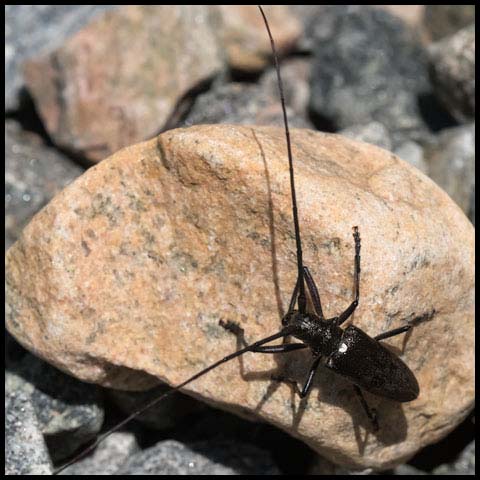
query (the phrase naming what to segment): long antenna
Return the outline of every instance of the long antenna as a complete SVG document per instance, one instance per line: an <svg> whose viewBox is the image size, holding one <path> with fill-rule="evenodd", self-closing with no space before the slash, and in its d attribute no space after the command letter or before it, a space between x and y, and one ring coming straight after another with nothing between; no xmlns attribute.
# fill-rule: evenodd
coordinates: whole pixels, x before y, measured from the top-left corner
<svg viewBox="0 0 480 480"><path fill-rule="evenodd" d="M53 474L57 475L69 466L76 462L98 446L102 442L111 434L118 430L131 420L152 407L161 401L166 397L172 394L217 367L264 344L279 338L284 337L290 334L291 329L287 327L279 332L256 342L228 355L220 360L212 364L189 378L182 383L172 388L153 400L142 406L122 421L97 438L96 441L72 459L54 471Z"/></svg>
<svg viewBox="0 0 480 480"><path fill-rule="evenodd" d="M189 378L182 383L170 389L161 395L138 409L122 421L98 437L97 440L79 454L53 472L54 476L58 474L93 450L111 434L117 431L131 420L152 407L170 395L219 366L250 351L254 350L258 347L273 340L290 335L293 330L289 327L285 327L279 332L256 342L228 355L207 367ZM296 289L299 288L298 304L300 312L305 313L306 309L306 301L303 271L302 252L294 180L294 174L289 131L283 90L278 59L273 38L269 26L267 19L261 6L258 6L264 20L270 40L275 63L285 127L288 153L292 202L297 253L298 277Z"/></svg>
<svg viewBox="0 0 480 480"><path fill-rule="evenodd" d="M293 162L289 129L288 125L283 88L278 58L274 41L266 16L261 6L257 5L260 11L264 21L270 40L277 76L285 129L288 155L290 178L292 205L295 233L297 256L298 277L299 289L298 304L300 313L306 313L306 300L303 270L302 250L299 223L298 216L294 175Z"/></svg>

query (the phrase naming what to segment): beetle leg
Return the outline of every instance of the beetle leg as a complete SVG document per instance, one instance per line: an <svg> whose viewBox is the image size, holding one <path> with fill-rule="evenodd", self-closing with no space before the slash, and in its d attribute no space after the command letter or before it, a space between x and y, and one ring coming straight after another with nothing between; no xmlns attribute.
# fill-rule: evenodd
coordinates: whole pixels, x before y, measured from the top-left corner
<svg viewBox="0 0 480 480"><path fill-rule="evenodd" d="M294 380L285 377L281 375L276 375L271 377L271 379L281 382L289 383L293 387L295 391L302 399L307 396L311 388L313 378L322 357L318 355L314 360L309 371L309 374L305 384L301 391L298 385L298 383Z"/></svg>
<svg viewBox="0 0 480 480"><path fill-rule="evenodd" d="M363 395L361 390L357 385L353 385L354 389L367 416L372 424L373 431L375 431L375 432L379 430L379 426L378 422L377 413L375 409L370 409Z"/></svg>
<svg viewBox="0 0 480 480"><path fill-rule="evenodd" d="M252 352L263 353L285 353L296 350L302 349L308 347L308 345L301 343L294 343L290 344L286 344L267 346L261 347L257 347L251 350Z"/></svg>
<svg viewBox="0 0 480 480"><path fill-rule="evenodd" d="M258 353L285 353L309 347L307 344L301 343L289 343L291 344L286 344L265 346L253 347L250 351ZM230 320L226 322L220 319L219 325L234 334L237 338L239 342L240 346L244 347L248 345L245 339L244 333L244 329L237 323Z"/></svg>
<svg viewBox="0 0 480 480"><path fill-rule="evenodd" d="M308 267L305 266L303 267L306 283L309 290L316 313L321 320L324 320L323 312L322 310L320 298L318 291L312 276L309 271Z"/></svg>
<svg viewBox="0 0 480 480"><path fill-rule="evenodd" d="M297 278L297 279L292 295L289 306L288 311L288 313L290 313L294 310L295 304L297 300L299 287L300 285L300 278Z"/></svg>
<svg viewBox="0 0 480 480"><path fill-rule="evenodd" d="M337 326L342 324L344 322L351 316L358 305L359 299L359 295L360 267L360 247L361 249L360 236L358 231L358 227L353 227L354 233L353 233L355 244L354 276L355 299L347 309L335 320L334 320Z"/></svg>
<svg viewBox="0 0 480 480"><path fill-rule="evenodd" d="M385 332L374 337L374 339L378 341L406 332L412 328L412 325L405 325L405 326Z"/></svg>
<svg viewBox="0 0 480 480"><path fill-rule="evenodd" d="M319 356L315 358L312 364L305 384L301 392L300 393L300 397L302 398L306 397L312 385L312 381L322 357L320 354Z"/></svg>

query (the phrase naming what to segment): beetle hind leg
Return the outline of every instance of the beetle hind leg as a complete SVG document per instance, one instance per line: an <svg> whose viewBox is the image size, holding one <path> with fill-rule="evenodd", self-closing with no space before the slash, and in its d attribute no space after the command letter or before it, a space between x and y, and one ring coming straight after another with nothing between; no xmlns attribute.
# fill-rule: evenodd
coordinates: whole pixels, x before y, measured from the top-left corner
<svg viewBox="0 0 480 480"><path fill-rule="evenodd" d="M412 328L412 325L405 325L405 326L385 332L374 337L374 339L378 341L381 340L395 336L402 333L406 332Z"/></svg>
<svg viewBox="0 0 480 480"><path fill-rule="evenodd" d="M361 389L357 385L353 385L355 391L364 410L372 425L372 430L375 432L379 430L379 427L377 411L374 409L369 407L363 395Z"/></svg>

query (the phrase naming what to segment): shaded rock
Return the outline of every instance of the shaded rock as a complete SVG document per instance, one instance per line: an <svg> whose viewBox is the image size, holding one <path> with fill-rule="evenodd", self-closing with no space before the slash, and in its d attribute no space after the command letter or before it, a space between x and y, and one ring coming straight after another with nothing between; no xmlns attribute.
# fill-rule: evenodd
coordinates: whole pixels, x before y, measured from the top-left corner
<svg viewBox="0 0 480 480"><path fill-rule="evenodd" d="M262 19L257 9L250 6L223 6L150 5L146 6L126 6L106 14L72 37L65 45L48 56L27 62L25 66L25 78L49 134L58 145L82 155L93 161L98 161L120 148L153 136L162 130L180 100L224 70L229 60L235 68L257 71L269 63L270 46ZM277 34L280 51L288 50L299 34L299 25L292 21L285 8L276 7L266 10ZM248 25L242 27L244 19L249 19Z"/></svg>
<svg viewBox="0 0 480 480"><path fill-rule="evenodd" d="M377 146L386 150L391 150L391 139L388 131L380 122L371 122L366 124L356 125L343 129L340 133L346 137L372 144Z"/></svg>
<svg viewBox="0 0 480 480"><path fill-rule="evenodd" d="M445 129L437 136L437 141L429 146L426 150L426 159L429 165L430 177L443 188L471 219L475 218L471 208L474 204L475 190L475 124Z"/></svg>
<svg viewBox="0 0 480 480"><path fill-rule="evenodd" d="M283 126L284 123L279 94L275 69L271 68L263 75L258 83L237 83L214 82L211 89L207 92L199 95L185 119L179 126L186 126L209 123L214 124L221 123L240 124L273 125ZM309 93L308 77L309 73L309 63L304 59L289 59L282 62L282 77L289 124L293 127L312 127L311 123L307 117L307 108Z"/></svg>
<svg viewBox="0 0 480 480"><path fill-rule="evenodd" d="M421 25L423 21L425 13L425 5L374 5L378 8L383 9L392 15L402 20L405 24L414 29L418 29Z"/></svg>
<svg viewBox="0 0 480 480"><path fill-rule="evenodd" d="M257 8L251 5L219 5L223 24L220 25L222 45L227 57L229 66L234 69L252 73L260 71L267 65L272 54L270 42L265 27L263 19ZM263 7L275 40L275 45L280 56L292 49L301 34L301 25L294 16L292 16L288 7L284 5L267 6Z"/></svg>
<svg viewBox="0 0 480 480"><path fill-rule="evenodd" d="M366 142L380 147L386 150L391 150L392 148L390 135L387 129L381 124L377 122L373 122L363 125L355 125L342 130L340 133L349 138ZM428 168L424 160L423 149L420 145L412 141L406 141L395 149L394 153L401 159L406 161L417 168L423 173L428 174Z"/></svg>
<svg viewBox="0 0 480 480"><path fill-rule="evenodd" d="M205 405L185 395L178 393L171 395L136 418L139 421L152 428L161 430L174 427L176 423L187 416L203 410ZM155 399L167 390L169 386L163 385L158 386L146 392L141 392L110 391L108 396L114 403L118 407L126 414L125 416L129 415L142 406Z"/></svg>
<svg viewBox="0 0 480 480"><path fill-rule="evenodd" d="M438 475L475 475L475 441L472 441L464 450L455 461L450 464L440 466L434 470L433 474Z"/></svg>
<svg viewBox="0 0 480 480"><path fill-rule="evenodd" d="M80 460L76 463L66 468L61 474L64 475L112 475L139 450L139 447L134 434L129 432L115 432L97 447L93 455Z"/></svg>
<svg viewBox="0 0 480 480"><path fill-rule="evenodd" d="M167 440L131 457L116 473L120 475L239 475L280 475L279 471L267 453L253 446L231 442L214 441L206 443L196 443L189 445L184 445L174 440Z"/></svg>
<svg viewBox="0 0 480 480"><path fill-rule="evenodd" d="M7 253L7 327L19 342L59 367L85 380L126 389L142 389L158 378L174 386L237 348L236 338L219 326L219 319L240 322L248 343L279 331L279 319L295 284L296 264L284 132L281 128L209 125L170 131L151 141L127 148L91 169L48 204L25 229L21 238ZM351 302L353 282L353 225L359 225L362 242L361 300L353 322L373 336L411 321L415 326L411 335L388 340L416 375L421 389L419 399L404 405L366 394L368 402L377 409L382 427L376 436L368 432L370 426L349 383L323 368L315 378L308 402L292 398L291 386L270 380L275 373L303 382L311 355L303 351L278 356L250 354L229 363L190 384L184 391L229 411L250 417L257 415L296 436L330 460L353 468L388 468L404 461L422 447L443 437L465 417L473 405L473 270L473 227L460 209L429 179L385 150L338 136L303 130L292 130L305 261L318 281L326 316L338 315Z"/></svg>
<svg viewBox="0 0 480 480"><path fill-rule="evenodd" d="M427 475L427 473L411 465L407 464L398 467L394 469L394 472L391 472L395 475Z"/></svg>
<svg viewBox="0 0 480 480"><path fill-rule="evenodd" d="M475 5L425 5L424 26L433 42L454 34L461 29L475 22Z"/></svg>
<svg viewBox="0 0 480 480"><path fill-rule="evenodd" d="M10 334L7 330L4 330L5 338L4 336L5 358L5 370L9 369L12 364L15 364L21 360L24 356L28 354L28 351L23 348Z"/></svg>
<svg viewBox="0 0 480 480"><path fill-rule="evenodd" d="M5 5L5 110L16 110L19 106L20 92L24 84L20 66L25 59L44 53L58 47L71 35L77 31L91 19L107 9L116 7L113 5Z"/></svg>
<svg viewBox="0 0 480 480"><path fill-rule="evenodd" d="M353 470L337 465L322 457L318 455L311 463L308 470L308 475L367 475L372 473L372 469Z"/></svg>
<svg viewBox="0 0 480 480"><path fill-rule="evenodd" d="M474 225L475 225L475 189L474 189L471 196L471 199L469 211L469 217Z"/></svg>
<svg viewBox="0 0 480 480"><path fill-rule="evenodd" d="M315 25L318 21L318 18L324 13L328 6L324 5L312 5L289 5L289 9L292 15L291 16L297 19L301 24L303 28L302 29L301 35L297 42L297 49L304 52L311 52L314 45L314 33Z"/></svg>
<svg viewBox="0 0 480 480"><path fill-rule="evenodd" d="M424 158L424 150L418 143L411 141L407 141L396 148L394 152L398 157L407 162L413 166L417 168L423 173L427 175L429 174L428 166Z"/></svg>
<svg viewBox="0 0 480 480"><path fill-rule="evenodd" d="M75 164L65 156L44 144L36 134L23 132L19 124L11 120L7 120L5 127L5 249L9 248L18 237L24 227L35 213L39 211L57 193L82 173L84 169Z"/></svg>
<svg viewBox="0 0 480 480"><path fill-rule="evenodd" d="M452 115L460 121L466 121L475 117L475 26L472 25L463 29L454 35L429 46L430 70L432 81L436 94Z"/></svg>
<svg viewBox="0 0 480 480"><path fill-rule="evenodd" d="M355 6L334 6L327 9L318 17L313 34L315 39L314 61L312 66L310 107L316 115L334 124L338 130L357 124L364 124L376 121L385 126L389 132L395 147L407 140L419 141L428 136L429 132L419 109L418 96L429 91L426 55L419 43L410 30L398 19L380 9L359 5Z"/></svg>
<svg viewBox="0 0 480 480"><path fill-rule="evenodd" d="M35 411L39 428L45 439L53 461L59 461L74 453L77 449L95 437L100 430L103 420L102 398L99 388L94 385L85 385L59 371L48 364L29 354L23 358L7 378L6 389L10 393L21 392L29 397Z"/></svg>
<svg viewBox="0 0 480 480"><path fill-rule="evenodd" d="M6 386L5 403L5 475L51 475L52 467L45 442L42 435L30 396L24 392L10 391ZM10 382L10 373L6 371L6 383Z"/></svg>

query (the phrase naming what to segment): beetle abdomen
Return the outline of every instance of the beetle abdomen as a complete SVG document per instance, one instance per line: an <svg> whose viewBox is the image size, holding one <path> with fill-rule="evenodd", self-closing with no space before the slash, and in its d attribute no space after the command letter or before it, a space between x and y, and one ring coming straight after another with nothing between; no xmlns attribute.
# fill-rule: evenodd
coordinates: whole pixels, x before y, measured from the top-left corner
<svg viewBox="0 0 480 480"><path fill-rule="evenodd" d="M419 393L419 385L414 375L405 363L397 356L357 327L351 325L345 330L339 343L339 348L328 357L326 366L337 373L347 378L353 383L367 391L379 396L403 402L411 401L417 398Z"/></svg>

